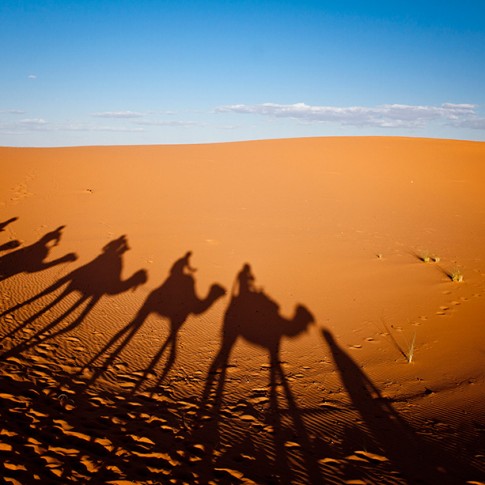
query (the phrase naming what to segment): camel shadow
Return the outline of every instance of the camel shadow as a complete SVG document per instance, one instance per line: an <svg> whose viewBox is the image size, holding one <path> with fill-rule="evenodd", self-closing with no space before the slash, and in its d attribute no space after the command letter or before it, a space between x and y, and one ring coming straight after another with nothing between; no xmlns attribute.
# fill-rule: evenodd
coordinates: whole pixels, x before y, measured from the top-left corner
<svg viewBox="0 0 485 485"><path fill-rule="evenodd" d="M322 329L322 335L329 348L340 375L342 383L351 400L353 407L357 410L370 433L370 439L378 454L384 454L406 479L411 483L434 483L445 484L462 483L460 478L454 475L468 467L470 473L474 469L469 464L465 465L427 440L423 440L399 414L382 394L372 381L336 341L332 333L326 329Z"/></svg>
<svg viewBox="0 0 485 485"><path fill-rule="evenodd" d="M147 281L147 275L145 270L139 270L126 280L121 279L123 264L122 256L129 248L126 236L123 235L105 245L100 255L90 262L72 271L35 296L1 313L0 317L13 312L25 306L31 305L36 301L54 293L64 286L64 289L53 300L28 318L21 324L2 337L2 341L12 337L38 318L56 307L63 308L66 304L68 297L74 293L78 293L78 299L73 303L59 316L42 328L38 330L29 338L3 354L4 358L16 354L74 329L84 320L104 295L117 295L131 289L134 290L140 285ZM71 314L85 302L85 307L73 321L63 328L55 329Z"/></svg>
<svg viewBox="0 0 485 485"><path fill-rule="evenodd" d="M295 398L284 373L280 360L280 346L283 338L295 338L305 332L314 321L314 317L305 306L299 305L295 308L294 316L289 319L280 314L279 305L264 292L255 288L253 275L249 265L245 264L237 277L231 300L224 317L221 346L210 367L200 406L200 413L211 404L215 422L210 423L210 433L206 433L207 437L211 434L213 443L218 443L218 420L221 413L225 382L231 353L239 337L268 351L270 362L270 391L268 419L272 423L275 452L275 460L274 467L280 475L280 480L291 482L292 473L286 443L289 436L296 437L301 447L307 473L311 483L323 483L314 447L306 428ZM284 409L278 397L278 389L281 385L289 410ZM293 426L285 427L281 417L285 413L289 413ZM214 450L214 445L210 445L207 455L210 464Z"/></svg>
<svg viewBox="0 0 485 485"><path fill-rule="evenodd" d="M222 297L226 292L223 287L217 284L212 285L207 296L203 298L198 297L195 288L194 270L190 265L191 252L187 252L184 256L175 261L166 280L157 288L150 293L133 320L115 334L105 346L83 367L86 368L92 366L96 360L108 353L110 349L118 344L116 348L105 361L102 366L98 368L87 384L89 386L108 368L122 351L130 342L150 315L155 314L160 317L168 319L169 323L169 333L161 347L145 369L132 390L132 394L139 389L150 373L154 370L166 351L170 349L164 368L155 386L155 390L172 368L177 358L177 337L179 332L189 315L199 315L207 311L215 301Z"/></svg>
<svg viewBox="0 0 485 485"><path fill-rule="evenodd" d="M65 226L61 226L53 231L47 233L35 243L8 253L0 258L0 281L3 281L17 274L24 273L36 273L50 268L59 264L76 261L77 257L75 253L70 253L51 261L45 261L51 249L59 244L62 236L62 231ZM20 245L19 241L11 241L2 246L3 250L12 249ZM1 224L2 230L13 219L12 219Z"/></svg>

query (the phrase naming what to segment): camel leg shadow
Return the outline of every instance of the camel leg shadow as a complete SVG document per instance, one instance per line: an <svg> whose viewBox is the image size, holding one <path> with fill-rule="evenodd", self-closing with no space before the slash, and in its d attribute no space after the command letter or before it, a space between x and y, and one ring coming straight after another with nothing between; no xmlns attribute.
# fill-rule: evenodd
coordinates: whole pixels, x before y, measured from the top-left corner
<svg viewBox="0 0 485 485"><path fill-rule="evenodd" d="M293 424L293 430L301 447L301 450L310 483L315 484L322 484L324 483L321 471L318 462L317 455L309 435L292 391L287 380L277 353L271 357L270 383L270 407L274 421L274 433L276 457L277 463L275 468L283 470L282 477L291 477L291 471L287 457L287 452L284 439L284 431L281 419L281 410L278 401L277 391L278 379L283 389L288 406L289 413Z"/></svg>
<svg viewBox="0 0 485 485"><path fill-rule="evenodd" d="M42 315L50 310L66 297L69 292L65 290L63 292L47 305L39 310L22 323L0 338L0 342L8 338L12 338L16 334ZM55 291L64 285L68 281L60 280L36 295L27 300L12 307L0 313L0 318L10 314L26 306L30 305Z"/></svg>
<svg viewBox="0 0 485 485"><path fill-rule="evenodd" d="M169 356L162 372L151 392L150 395L153 396L157 389L163 382L175 363L177 354L177 332L172 331L167 337L161 347L144 370L142 375L133 389L131 394L133 394L140 389L150 373L152 373L166 351L169 346L170 350Z"/></svg>
<svg viewBox="0 0 485 485"><path fill-rule="evenodd" d="M82 295L77 301L72 304L69 308L58 317L25 341L14 347L1 356L5 358L15 355L46 342L56 337L73 330L82 323L87 316L97 303L98 299L93 298L88 303L79 316L72 322L64 328L58 330L51 334L49 332L59 326L59 324L85 302L88 298ZM45 309L38 312L24 323L23 327L29 324L49 309L53 307L70 293L66 291L57 298Z"/></svg>

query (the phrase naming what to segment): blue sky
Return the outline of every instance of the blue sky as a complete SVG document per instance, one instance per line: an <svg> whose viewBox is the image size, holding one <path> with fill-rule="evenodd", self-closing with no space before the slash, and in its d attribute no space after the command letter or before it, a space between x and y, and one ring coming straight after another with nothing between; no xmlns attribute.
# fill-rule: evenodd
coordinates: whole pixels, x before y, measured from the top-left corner
<svg viewBox="0 0 485 485"><path fill-rule="evenodd" d="M362 135L439 137L485 141L485 4L484 0L438 1L362 1L176 0L1 0L0 5L0 146L60 146L73 145L198 143L285 137Z"/></svg>

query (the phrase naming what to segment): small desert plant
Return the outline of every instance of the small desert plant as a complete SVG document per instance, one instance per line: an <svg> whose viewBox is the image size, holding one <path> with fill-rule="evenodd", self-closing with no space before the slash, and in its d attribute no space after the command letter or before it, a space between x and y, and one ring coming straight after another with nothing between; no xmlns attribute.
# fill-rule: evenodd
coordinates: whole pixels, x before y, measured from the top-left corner
<svg viewBox="0 0 485 485"><path fill-rule="evenodd" d="M406 342L408 346L402 346L397 340L384 320L382 320L385 331L386 329L386 334L389 338L392 343L400 353L410 364L413 360L414 356L416 336L416 331L410 344ZM407 347L407 353L404 349ZM394 329L393 325L389 326Z"/></svg>
<svg viewBox="0 0 485 485"><path fill-rule="evenodd" d="M463 275L459 269L454 269L449 275L450 279L454 282L462 282L463 280Z"/></svg>
<svg viewBox="0 0 485 485"><path fill-rule="evenodd" d="M406 355L406 357L408 361L408 363L411 363L413 359L415 347L416 333L417 332L415 332L411 343L409 347L408 352Z"/></svg>
<svg viewBox="0 0 485 485"><path fill-rule="evenodd" d="M425 254L421 256L421 260L426 263L429 263L431 260L431 256L429 254Z"/></svg>
<svg viewBox="0 0 485 485"><path fill-rule="evenodd" d="M418 256L420 260L426 263L433 262L437 263L438 262L440 261L440 257L438 256L436 256L426 251L427 252L424 252L420 255Z"/></svg>

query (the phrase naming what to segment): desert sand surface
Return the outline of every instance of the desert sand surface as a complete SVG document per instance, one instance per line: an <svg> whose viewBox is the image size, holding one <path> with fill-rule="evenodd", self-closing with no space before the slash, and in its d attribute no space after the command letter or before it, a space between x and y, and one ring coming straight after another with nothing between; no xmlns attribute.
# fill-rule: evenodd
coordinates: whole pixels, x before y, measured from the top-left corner
<svg viewBox="0 0 485 485"><path fill-rule="evenodd" d="M331 484L485 484L484 410L485 318L485 143L434 139L344 137L276 140L200 145L51 148L0 148L0 475L6 484L46 483Z"/></svg>

